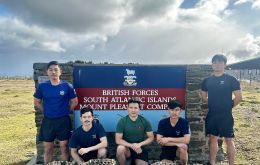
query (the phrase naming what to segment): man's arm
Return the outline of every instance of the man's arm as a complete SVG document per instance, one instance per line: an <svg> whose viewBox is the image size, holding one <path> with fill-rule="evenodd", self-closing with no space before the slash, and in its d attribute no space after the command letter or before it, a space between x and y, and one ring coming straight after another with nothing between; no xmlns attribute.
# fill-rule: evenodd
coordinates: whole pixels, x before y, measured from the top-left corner
<svg viewBox="0 0 260 165"><path fill-rule="evenodd" d="M71 148L71 155L75 162L76 160L77 164L79 164L84 163L84 162L78 154L77 149L75 148Z"/></svg>
<svg viewBox="0 0 260 165"><path fill-rule="evenodd" d="M206 91L201 91L201 95L202 101L206 104L208 104L208 92Z"/></svg>
<svg viewBox="0 0 260 165"><path fill-rule="evenodd" d="M157 140L158 144L162 145L163 146L176 146L181 143L184 144L189 144L190 140L190 134L185 134L184 137L172 138L174 137L163 137L162 135L158 134L157 135Z"/></svg>
<svg viewBox="0 0 260 165"><path fill-rule="evenodd" d="M97 144L97 145L86 148L82 148L77 152L82 155L91 151L93 151L98 150L98 149L107 147L107 140L106 136L101 138L100 139L100 143Z"/></svg>
<svg viewBox="0 0 260 165"><path fill-rule="evenodd" d="M78 98L76 97L70 100L70 110L74 110L75 106L76 107L78 103Z"/></svg>
<svg viewBox="0 0 260 165"><path fill-rule="evenodd" d="M235 90L237 91L233 91L234 96L235 96L233 100L234 104L233 103L233 107L237 106L242 100L242 94L241 90Z"/></svg>
<svg viewBox="0 0 260 165"><path fill-rule="evenodd" d="M130 143L129 143L123 139L123 133L116 133L115 136L115 140L116 144L125 146L131 148L132 144Z"/></svg>
<svg viewBox="0 0 260 165"><path fill-rule="evenodd" d="M190 134L186 134L186 135L183 136L185 137L174 138L170 137L166 137L167 141L166 139L167 142L166 143L165 142L166 146L172 144L170 143L175 143L179 144L177 143L189 144L190 140Z"/></svg>
<svg viewBox="0 0 260 165"><path fill-rule="evenodd" d="M133 143L133 145L131 147L135 152L140 153L142 152L141 146L142 148L142 146L150 144L154 139L154 135L152 131L150 132L146 132L147 137L148 138L143 141L138 143Z"/></svg>
<svg viewBox="0 0 260 165"><path fill-rule="evenodd" d="M146 132L147 138L147 139L137 144L141 147L142 146L144 146L150 144L154 139L154 135L152 131L150 132Z"/></svg>
<svg viewBox="0 0 260 165"><path fill-rule="evenodd" d="M40 99L34 98L34 102L35 108L36 106L39 110L43 111L42 100Z"/></svg>

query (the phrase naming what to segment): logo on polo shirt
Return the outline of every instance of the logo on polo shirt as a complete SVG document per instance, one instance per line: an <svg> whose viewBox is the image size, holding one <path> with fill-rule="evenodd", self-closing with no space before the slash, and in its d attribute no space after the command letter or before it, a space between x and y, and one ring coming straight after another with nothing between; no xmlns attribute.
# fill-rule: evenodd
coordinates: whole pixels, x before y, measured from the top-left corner
<svg viewBox="0 0 260 165"><path fill-rule="evenodd" d="M224 84L224 80L222 80L221 82L220 80L220 85L223 85Z"/></svg>
<svg viewBox="0 0 260 165"><path fill-rule="evenodd" d="M142 131L144 129L141 125L137 125L139 126L136 126L136 130L138 131Z"/></svg>
<svg viewBox="0 0 260 165"><path fill-rule="evenodd" d="M180 131L176 131L176 135L179 136L180 135Z"/></svg>
<svg viewBox="0 0 260 165"><path fill-rule="evenodd" d="M96 134L92 135L92 138L95 139L96 139Z"/></svg>
<svg viewBox="0 0 260 165"><path fill-rule="evenodd" d="M62 90L61 92L60 90L60 94L62 97L65 93L66 92Z"/></svg>

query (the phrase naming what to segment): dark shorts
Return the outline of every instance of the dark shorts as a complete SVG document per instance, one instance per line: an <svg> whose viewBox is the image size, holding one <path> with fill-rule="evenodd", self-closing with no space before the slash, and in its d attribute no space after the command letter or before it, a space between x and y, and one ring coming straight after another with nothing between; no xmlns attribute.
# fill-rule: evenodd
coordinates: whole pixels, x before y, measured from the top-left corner
<svg viewBox="0 0 260 165"><path fill-rule="evenodd" d="M71 120L69 116L63 116L65 117L55 118L48 118L44 117L44 118L41 125L39 136L39 141L49 142L53 142L56 138L60 141L68 140L70 138L71 134Z"/></svg>
<svg viewBox="0 0 260 165"><path fill-rule="evenodd" d="M234 128L233 130L234 124L234 120L232 114L227 114L223 115L207 115L205 123L206 133L206 135L212 135L221 137L232 138L234 137Z"/></svg>
<svg viewBox="0 0 260 165"><path fill-rule="evenodd" d="M177 146L173 146L171 147L164 147L163 146L162 151L160 155L160 160L166 159L169 160L174 161L176 157Z"/></svg>
<svg viewBox="0 0 260 165"><path fill-rule="evenodd" d="M129 148L131 155L130 156L132 160L138 159L142 160L146 162L148 162L148 151L146 149L142 148L142 153L138 154L133 150Z"/></svg>
<svg viewBox="0 0 260 165"><path fill-rule="evenodd" d="M97 157L97 152L98 154L97 149L96 151L92 151L88 153L82 155L78 155L86 162L89 161L91 159L96 159Z"/></svg>

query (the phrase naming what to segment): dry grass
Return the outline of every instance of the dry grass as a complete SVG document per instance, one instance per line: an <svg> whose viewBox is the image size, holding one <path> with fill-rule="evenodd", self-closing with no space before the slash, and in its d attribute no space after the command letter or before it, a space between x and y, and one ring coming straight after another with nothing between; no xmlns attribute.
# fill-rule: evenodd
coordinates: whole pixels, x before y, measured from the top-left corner
<svg viewBox="0 0 260 165"><path fill-rule="evenodd" d="M251 86L250 87L248 83L242 82L243 92L243 100L239 106L234 109L235 123L235 131L236 136L235 140L236 150L237 150L236 159L237 164L259 165L260 163L260 107L260 83L253 82Z"/></svg>
<svg viewBox="0 0 260 165"><path fill-rule="evenodd" d="M18 165L26 164L36 152L35 141L36 130L33 103L34 84L32 80L0 80L0 157L0 164L7 165L13 164ZM235 125L236 135L235 142L237 151L236 158L236 164L260 165L260 98L260 83L254 83L250 87L248 83L242 82L243 90L243 97L244 99L242 103L234 109Z"/></svg>
<svg viewBox="0 0 260 165"><path fill-rule="evenodd" d="M0 140L0 164L8 165L9 164L22 165L29 161L36 152L35 141L36 130L34 118L33 98L34 84L32 80L0 80L0 133L1 131Z"/></svg>

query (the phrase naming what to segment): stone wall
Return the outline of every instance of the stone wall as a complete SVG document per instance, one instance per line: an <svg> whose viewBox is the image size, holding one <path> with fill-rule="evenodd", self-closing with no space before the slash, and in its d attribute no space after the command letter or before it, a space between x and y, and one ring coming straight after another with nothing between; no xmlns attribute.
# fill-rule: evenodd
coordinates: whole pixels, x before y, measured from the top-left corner
<svg viewBox="0 0 260 165"><path fill-rule="evenodd" d="M200 85L203 79L211 74L211 65L187 65L186 82L186 119L190 122L191 130L191 141L189 147L189 163L205 163L208 159L208 140L205 136L205 131L204 124L205 116L207 112L207 106L203 104L199 93L200 89ZM34 77L35 85L38 86L38 76L46 76L46 64L42 63L35 63L33 67L34 71ZM73 64L63 64L61 65L63 72L61 78L68 81L72 83L73 81L72 73L73 71ZM153 142L153 144L149 146L149 159L154 160L158 160L159 158L160 148L156 142ZM116 145L114 139L114 133L108 133L109 149L109 158L115 158L115 151ZM42 164L43 160L43 147L42 143L37 140L37 162ZM42 112L36 109L35 115L35 119L37 128L37 138L38 136L40 123L43 117ZM219 147L218 160L223 160L222 139L219 142ZM59 161L59 151L58 144L59 143L55 142L55 154L54 159ZM71 116L74 114L72 112Z"/></svg>
<svg viewBox="0 0 260 165"><path fill-rule="evenodd" d="M202 163L207 161L208 159L209 148L208 147L208 138L206 138L205 133L205 126L204 128L205 119L207 112L208 108L207 105L203 104L202 100L200 96L200 89L202 80L206 77L210 76L212 70L210 65L188 65L187 67L186 80L186 119L190 122L191 134L191 141L189 147L189 161L192 162L198 162ZM224 159L223 154L222 144L222 140L220 138L219 143L219 152L217 158L220 161Z"/></svg>

